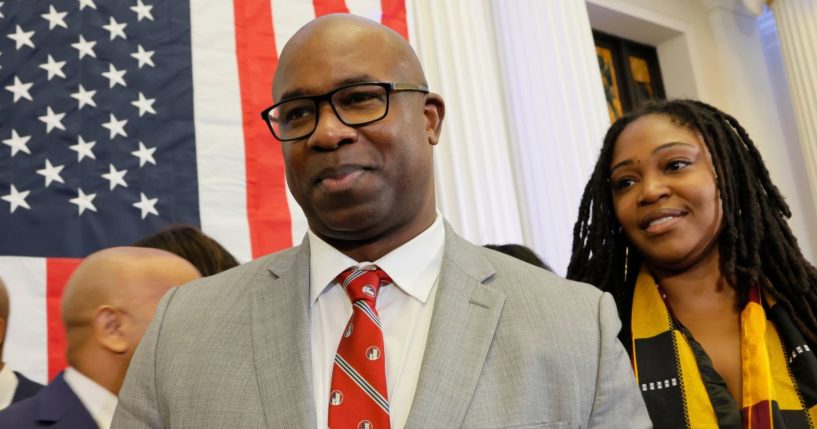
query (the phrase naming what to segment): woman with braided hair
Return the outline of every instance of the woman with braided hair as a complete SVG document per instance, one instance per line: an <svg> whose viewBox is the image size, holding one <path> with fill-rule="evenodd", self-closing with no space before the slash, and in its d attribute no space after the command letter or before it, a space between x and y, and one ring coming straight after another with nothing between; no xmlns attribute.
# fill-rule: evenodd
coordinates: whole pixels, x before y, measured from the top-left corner
<svg viewBox="0 0 817 429"><path fill-rule="evenodd" d="M590 283L614 295L624 326L620 337L631 356L636 377L656 428L814 428L817 423L817 359L812 351L817 345L817 271L803 256L786 221L791 215L787 203L772 182L759 152L741 125L731 116L705 103L688 100L656 102L616 121L606 135L597 164L584 191L575 228L568 278Z"/></svg>

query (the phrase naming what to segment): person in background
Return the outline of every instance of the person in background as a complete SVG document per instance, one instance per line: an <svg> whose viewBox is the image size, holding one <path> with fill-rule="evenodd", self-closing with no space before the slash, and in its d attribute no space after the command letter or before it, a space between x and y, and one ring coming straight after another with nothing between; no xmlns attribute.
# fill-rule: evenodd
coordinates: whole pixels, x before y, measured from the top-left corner
<svg viewBox="0 0 817 429"><path fill-rule="evenodd" d="M43 386L27 378L18 372L13 370L6 362L2 361L3 353L3 349L6 342L6 336L8 329L8 324L10 313L10 301L8 291L2 279L0 279L0 411L12 404L32 396L38 392Z"/></svg>
<svg viewBox="0 0 817 429"><path fill-rule="evenodd" d="M809 428L817 411L817 361L813 351L817 343L817 270L804 257L788 225L790 209L771 180L758 150L737 119L707 104L687 99L653 103L616 121L607 132L597 163L584 192L574 230L573 251L567 277L594 284L615 297L625 327L620 337L631 355L636 377L656 428Z"/></svg>
<svg viewBox="0 0 817 429"><path fill-rule="evenodd" d="M281 51L270 97L277 102L260 115L272 133L269 144L281 146L289 190L304 212L310 228L302 244L173 290L165 297L130 366L113 423L119 429L164 428L331 428L582 427L650 427L625 351L616 338L620 325L611 297L588 285L566 281L544 270L468 242L457 235L436 210L433 149L439 141L445 108L442 96L429 91L419 60L408 42L395 31L367 19L344 14L319 17L296 32Z"/></svg>
<svg viewBox="0 0 817 429"><path fill-rule="evenodd" d="M168 251L182 257L192 263L199 271L205 277L221 272L239 265L234 256L219 243L194 226L184 225L175 225L143 238L132 245L136 247L156 248Z"/></svg>
<svg viewBox="0 0 817 429"><path fill-rule="evenodd" d="M195 267L187 261L164 250L127 247L119 247L99 251L87 257L70 277L63 293L61 311L66 333L68 367L49 384L35 395L0 412L0 428L22 429L47 427L72 429L109 428L117 402L117 395L121 387L129 362L149 323L159 300L168 289L200 277Z"/></svg>
<svg viewBox="0 0 817 429"><path fill-rule="evenodd" d="M494 244L485 244L483 247L500 252L549 271L554 271L532 250L525 246L517 244L504 244L500 245Z"/></svg>

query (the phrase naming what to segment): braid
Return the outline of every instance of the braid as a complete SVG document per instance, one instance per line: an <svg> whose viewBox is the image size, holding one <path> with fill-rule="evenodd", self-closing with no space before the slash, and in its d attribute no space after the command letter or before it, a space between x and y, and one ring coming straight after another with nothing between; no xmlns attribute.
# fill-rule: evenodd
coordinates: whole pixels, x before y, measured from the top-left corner
<svg viewBox="0 0 817 429"><path fill-rule="evenodd" d="M567 274L569 278L591 283L614 296L623 320L629 320L634 284L640 262L632 250L625 260L628 243L615 218L609 181L609 171L614 146L624 128L640 117L651 114L665 115L677 124L699 132L711 156L717 177L717 183L723 211L723 227L718 239L722 272L739 293L741 307L747 303L749 288L757 283L783 307L812 346L817 346L817 269L805 259L787 222L791 211L783 196L773 183L760 153L746 131L735 118L704 102L688 100L672 100L652 103L616 121L607 132L596 165L582 197L578 218L574 227L573 252Z"/></svg>

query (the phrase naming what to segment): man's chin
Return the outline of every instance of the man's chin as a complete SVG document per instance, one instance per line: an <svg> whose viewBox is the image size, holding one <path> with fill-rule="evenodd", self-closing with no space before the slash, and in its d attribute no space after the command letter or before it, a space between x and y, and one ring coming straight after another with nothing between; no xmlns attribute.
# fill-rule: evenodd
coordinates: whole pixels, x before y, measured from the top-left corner
<svg viewBox="0 0 817 429"><path fill-rule="evenodd" d="M310 228L317 234L331 240L354 241L364 241L369 240L378 236L383 225L383 222L378 222L376 217L371 214L361 213L349 214L342 216L330 216L322 217L318 222L310 223Z"/></svg>

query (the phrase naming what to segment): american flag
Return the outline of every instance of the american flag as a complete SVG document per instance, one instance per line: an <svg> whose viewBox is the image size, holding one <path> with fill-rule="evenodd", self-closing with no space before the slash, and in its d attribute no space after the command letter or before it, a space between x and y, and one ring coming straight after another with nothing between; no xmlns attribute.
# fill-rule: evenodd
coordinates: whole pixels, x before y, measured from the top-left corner
<svg viewBox="0 0 817 429"><path fill-rule="evenodd" d="M307 228L301 212L287 194L280 150L257 113L272 103L270 86L281 47L299 27L316 16L337 12L351 12L383 22L407 37L406 0L0 0L0 276L8 286L12 303L4 361L43 383L64 367L64 333L60 323L59 302L63 285L83 256L102 248L128 244L173 222L198 225L244 261L290 246Z"/></svg>

